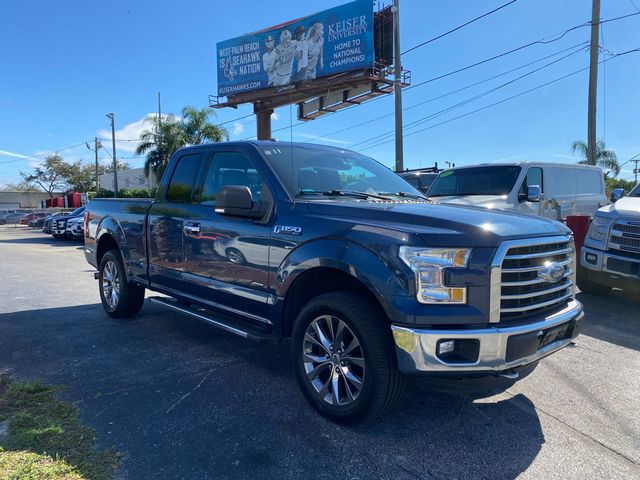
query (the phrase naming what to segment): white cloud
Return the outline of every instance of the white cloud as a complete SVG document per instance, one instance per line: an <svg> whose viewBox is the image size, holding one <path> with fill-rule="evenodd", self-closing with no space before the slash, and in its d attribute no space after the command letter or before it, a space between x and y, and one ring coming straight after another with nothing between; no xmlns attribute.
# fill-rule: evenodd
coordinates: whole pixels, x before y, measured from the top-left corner
<svg viewBox="0 0 640 480"><path fill-rule="evenodd" d="M30 156L14 152L4 150L0 150L0 156L7 156L16 158L20 159L31 160L36 160L40 161L41 160Z"/></svg>
<svg viewBox="0 0 640 480"><path fill-rule="evenodd" d="M280 117L278 113L274 111L271 116L272 120L276 121L280 119Z"/></svg>
<svg viewBox="0 0 640 480"><path fill-rule="evenodd" d="M142 118L126 125L122 128L115 131L116 145L117 152L125 152L130 154L135 152L139 142L137 140L142 132L147 129L152 127L152 122L157 119L157 114L149 113ZM111 151L111 129L102 129L97 131L96 135L103 139L103 145ZM135 140L133 141L122 141L124 140Z"/></svg>
<svg viewBox="0 0 640 480"><path fill-rule="evenodd" d="M245 128L243 124L239 122L234 122L232 131L232 135L236 135L235 136L242 134L245 130Z"/></svg>

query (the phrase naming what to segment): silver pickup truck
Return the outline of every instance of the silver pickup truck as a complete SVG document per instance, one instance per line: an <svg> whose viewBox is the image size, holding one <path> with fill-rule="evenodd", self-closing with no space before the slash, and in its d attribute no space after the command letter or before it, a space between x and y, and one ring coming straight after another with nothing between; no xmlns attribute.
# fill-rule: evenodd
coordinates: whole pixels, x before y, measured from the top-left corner
<svg viewBox="0 0 640 480"><path fill-rule="evenodd" d="M592 222L586 237L580 256L580 269L578 277L578 284L581 290L590 293L604 294L609 292L612 287L617 287L640 292L640 183L625 197L621 196L622 192L615 190L612 195L613 203L598 210Z"/></svg>

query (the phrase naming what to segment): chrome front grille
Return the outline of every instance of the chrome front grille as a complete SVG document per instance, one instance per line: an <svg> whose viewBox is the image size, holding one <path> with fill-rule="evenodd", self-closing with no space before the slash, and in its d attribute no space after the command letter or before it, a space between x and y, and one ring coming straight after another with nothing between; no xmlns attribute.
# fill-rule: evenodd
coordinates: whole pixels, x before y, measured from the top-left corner
<svg viewBox="0 0 640 480"><path fill-rule="evenodd" d="M640 252L640 222L631 220L619 219L613 225L610 232L609 241L609 247L615 249L631 252Z"/></svg>
<svg viewBox="0 0 640 480"><path fill-rule="evenodd" d="M517 319L562 307L573 297L575 280L575 255L572 236L559 236L506 242L499 248L492 265L491 280L491 321L496 322Z"/></svg>

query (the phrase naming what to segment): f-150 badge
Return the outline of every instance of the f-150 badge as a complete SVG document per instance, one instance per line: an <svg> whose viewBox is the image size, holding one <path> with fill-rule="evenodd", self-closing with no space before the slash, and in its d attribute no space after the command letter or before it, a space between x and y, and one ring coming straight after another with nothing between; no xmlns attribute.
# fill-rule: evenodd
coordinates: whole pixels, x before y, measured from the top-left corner
<svg viewBox="0 0 640 480"><path fill-rule="evenodd" d="M293 226L279 225L275 225L274 228L274 233L276 234L297 235L301 235L302 231L302 227Z"/></svg>

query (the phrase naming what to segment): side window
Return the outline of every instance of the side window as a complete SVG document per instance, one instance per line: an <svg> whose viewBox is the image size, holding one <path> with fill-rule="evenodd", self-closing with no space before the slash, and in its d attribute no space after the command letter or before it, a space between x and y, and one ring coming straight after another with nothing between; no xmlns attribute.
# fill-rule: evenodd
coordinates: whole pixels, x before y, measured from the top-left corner
<svg viewBox="0 0 640 480"><path fill-rule="evenodd" d="M544 191L543 180L543 176L542 169L538 167L533 167L528 170L525 179L521 188L520 194L526 196L528 187L538 185L543 193Z"/></svg>
<svg viewBox="0 0 640 480"><path fill-rule="evenodd" d="M176 203L191 203L195 184L201 164L200 162L201 154L189 154L179 158L178 163L175 169L168 187L166 197L169 202Z"/></svg>
<svg viewBox="0 0 640 480"><path fill-rule="evenodd" d="M234 152L222 152L214 154L205 179L200 204L214 206L217 191L224 186L245 186L249 188L254 202L259 200L263 189L263 184L256 170L247 157L240 153Z"/></svg>

